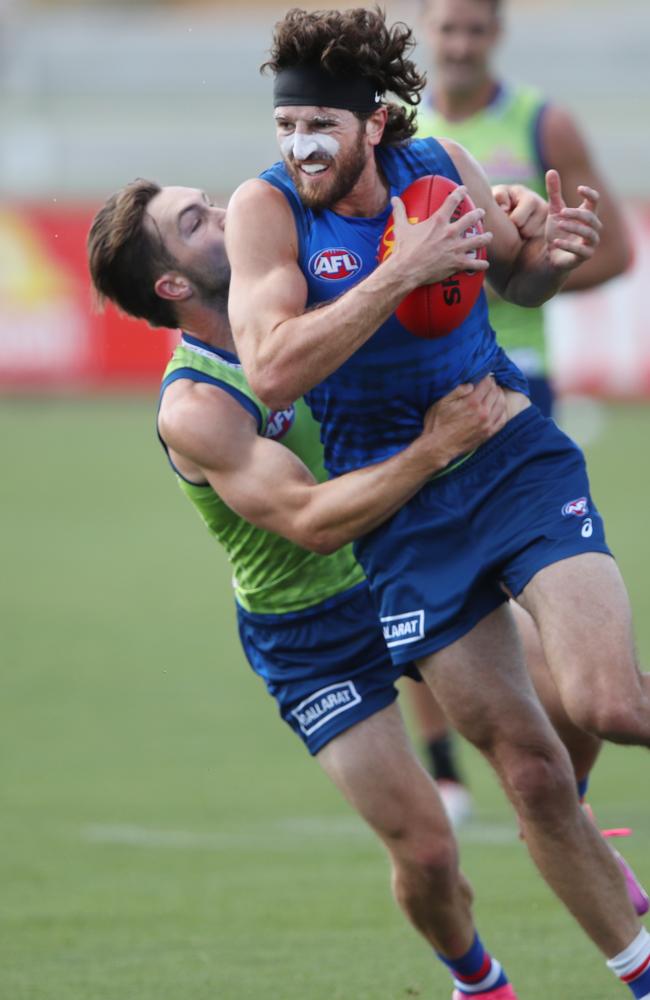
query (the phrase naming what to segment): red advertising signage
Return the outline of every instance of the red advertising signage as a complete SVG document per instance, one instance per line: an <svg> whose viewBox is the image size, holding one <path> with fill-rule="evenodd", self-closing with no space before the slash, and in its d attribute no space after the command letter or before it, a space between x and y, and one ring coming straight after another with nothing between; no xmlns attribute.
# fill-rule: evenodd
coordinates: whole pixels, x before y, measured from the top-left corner
<svg viewBox="0 0 650 1000"><path fill-rule="evenodd" d="M110 305L102 315L93 311L85 248L86 236L97 206L75 206L52 203L42 205L0 205L0 387L20 389L130 388L156 385L178 336L177 332L149 328L146 324L123 317Z"/></svg>

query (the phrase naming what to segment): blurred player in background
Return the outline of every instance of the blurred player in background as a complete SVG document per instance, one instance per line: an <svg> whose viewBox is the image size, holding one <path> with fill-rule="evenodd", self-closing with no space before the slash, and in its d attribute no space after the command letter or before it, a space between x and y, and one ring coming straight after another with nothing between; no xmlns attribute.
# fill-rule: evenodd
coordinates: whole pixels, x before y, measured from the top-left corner
<svg viewBox="0 0 650 1000"><path fill-rule="evenodd" d="M535 88L502 82L492 63L502 33L501 0L422 0L422 36L432 56L433 86L426 94L418 114L419 136L445 136L460 143L479 160L492 184L522 183L543 195L545 173L550 167L559 171L564 191L573 192L581 182L600 192L599 215L604 223L600 243L593 257L570 275L562 290L586 290L622 273L631 261L631 249L622 215L592 157L572 115L547 101ZM497 333L499 343L528 378L531 399L547 417L552 414L553 392L542 309L523 309L491 292L489 296L490 321ZM471 812L471 799L461 777L446 717L426 686L408 683L407 688L420 734L426 747L430 768L440 787L450 818L455 824L463 821ZM533 624L522 610L517 615L519 627L525 631L529 663L535 684L545 688L545 704L553 694L553 682L548 674ZM575 732L575 755L583 758L583 776L587 773L598 750L595 745ZM565 731L563 739L573 738Z"/></svg>
<svg viewBox="0 0 650 1000"><path fill-rule="evenodd" d="M546 175L551 204L543 237L524 240L494 202L485 175L463 148L453 143L410 139L415 129L404 104L416 105L424 82L407 54L413 39L404 24L388 28L380 12L358 8L349 12L291 10L277 26L267 67L273 72L276 131L284 160L240 188L230 203L226 236L232 271L229 311L238 351L251 385L268 405L280 406L304 393L321 424L328 470L335 475L382 460L405 446L418 431L428 403L459 382L492 371L507 393L510 419L502 432L424 487L410 503L355 546L390 638L397 618L405 628L389 644L395 663L413 657L460 730L484 752L499 774L523 824L527 846L540 871L637 998L650 997L650 939L630 906L619 870L580 809L562 748L541 712L529 684L504 589L515 595L533 614L543 636L544 650L573 720L611 739L650 746L650 678L640 676L634 655L627 597L604 538L602 520L590 497L583 457L578 448L528 401L526 379L495 342L483 296L449 337L425 342L410 335L392 314L412 289L465 270L486 270L466 252L487 246L490 278L500 293L520 304L539 305L558 290L570 271L592 256L598 241L597 192L581 185L578 209L565 207L557 172ZM428 220L410 225L398 194L426 174L439 174L466 185L479 212L451 221L464 192L461 186ZM316 266L332 248L355 264L325 281ZM376 250L393 204L395 239L391 256L377 267ZM463 230L482 216L487 232L464 239ZM459 992L491 996L475 967L479 985ZM387 91L404 103L386 102Z"/></svg>
<svg viewBox="0 0 650 1000"><path fill-rule="evenodd" d="M223 545L232 563L241 643L253 669L263 678L282 715L344 795L383 841L391 860L394 897L413 924L444 961L466 951L468 937L496 1000L515 998L499 964L481 947L471 916L472 889L459 871L456 844L434 784L413 753L396 706L396 680L405 671L391 662L362 571L347 542L390 515L453 455L485 440L506 421L504 395L490 376L476 387L462 386L429 410L424 432L410 447L384 463L327 482L317 425L303 401L272 413L251 391L237 358L227 316L229 273L223 234L225 211L211 204L201 191L137 180L110 198L94 219L88 245L91 274L100 301L111 299L123 310L156 326L182 327L182 340L164 374L158 418L159 436L182 489L201 514L212 536ZM462 984L464 967L455 972Z"/></svg>

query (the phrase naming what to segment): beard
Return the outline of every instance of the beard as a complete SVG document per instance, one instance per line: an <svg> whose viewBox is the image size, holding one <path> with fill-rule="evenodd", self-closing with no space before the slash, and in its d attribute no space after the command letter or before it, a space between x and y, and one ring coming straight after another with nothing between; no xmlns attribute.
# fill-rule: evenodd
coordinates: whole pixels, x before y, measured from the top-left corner
<svg viewBox="0 0 650 1000"><path fill-rule="evenodd" d="M355 144L345 155L340 157L336 169L333 160L329 160L331 174L327 181L311 186L292 157L284 160L287 169L295 185L303 205L307 208L316 210L330 208L351 192L366 167L366 153L364 141L364 127L361 122ZM322 162L315 157L316 162Z"/></svg>
<svg viewBox="0 0 650 1000"><path fill-rule="evenodd" d="M201 301L205 305L217 310L223 314L227 314L228 297L231 273L230 265L224 253L224 257L216 261L207 261L190 268L184 266L184 272L186 276L192 283Z"/></svg>

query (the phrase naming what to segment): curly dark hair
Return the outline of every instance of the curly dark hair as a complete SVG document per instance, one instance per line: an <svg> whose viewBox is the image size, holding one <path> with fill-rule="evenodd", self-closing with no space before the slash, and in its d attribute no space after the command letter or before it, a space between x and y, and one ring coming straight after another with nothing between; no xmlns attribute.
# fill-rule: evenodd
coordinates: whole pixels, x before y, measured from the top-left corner
<svg viewBox="0 0 650 1000"><path fill-rule="evenodd" d="M124 312L133 317L146 319L151 326L174 327L178 325L175 309L172 303L159 297L154 288L157 277L177 264L165 247L157 231L144 223L149 203L163 189L156 183L139 177L111 196L96 214L87 238L88 263L94 289L96 309L102 310L107 300L111 300Z"/></svg>
<svg viewBox="0 0 650 1000"><path fill-rule="evenodd" d="M397 22L389 28L386 23L386 15L378 6L372 9L358 8L346 10L305 11L294 7L276 25L269 59L261 67L261 71L270 70L274 73L303 64L318 63L333 75L360 75L371 80L378 90L391 93L413 108L409 110L400 104L388 102L388 120L382 139L383 145L396 145L412 137L417 129L415 106L419 103L426 79L409 56L415 44L412 30L402 22ZM360 119L368 118L368 114L357 114Z"/></svg>

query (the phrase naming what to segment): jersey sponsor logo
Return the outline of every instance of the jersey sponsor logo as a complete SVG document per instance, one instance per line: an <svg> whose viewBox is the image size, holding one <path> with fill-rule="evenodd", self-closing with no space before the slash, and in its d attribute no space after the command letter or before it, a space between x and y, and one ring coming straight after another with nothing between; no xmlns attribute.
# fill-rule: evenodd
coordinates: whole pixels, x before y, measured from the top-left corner
<svg viewBox="0 0 650 1000"><path fill-rule="evenodd" d="M293 403L288 409L277 411L271 411L268 416L264 436L273 440L277 440L283 437L293 425L295 420L295 409Z"/></svg>
<svg viewBox="0 0 650 1000"><path fill-rule="evenodd" d="M593 523L591 518L586 518L581 527L581 533L582 537L587 538L591 537L593 533Z"/></svg>
<svg viewBox="0 0 650 1000"><path fill-rule="evenodd" d="M589 512L589 506L587 497L584 496L568 502L563 505L561 512L564 517L572 516L583 517Z"/></svg>
<svg viewBox="0 0 650 1000"><path fill-rule="evenodd" d="M360 703L362 699L353 682L348 680L322 688L299 704L291 713L298 723L302 732L308 736L342 712L349 710Z"/></svg>
<svg viewBox="0 0 650 1000"><path fill-rule="evenodd" d="M316 277L327 280L337 280L347 278L359 271L362 265L362 261L358 254L346 248L327 248L312 255L309 261L309 272Z"/></svg>
<svg viewBox="0 0 650 1000"><path fill-rule="evenodd" d="M403 645L421 640L424 636L424 609L414 611L396 615L382 617L381 620L385 642L389 648Z"/></svg>

